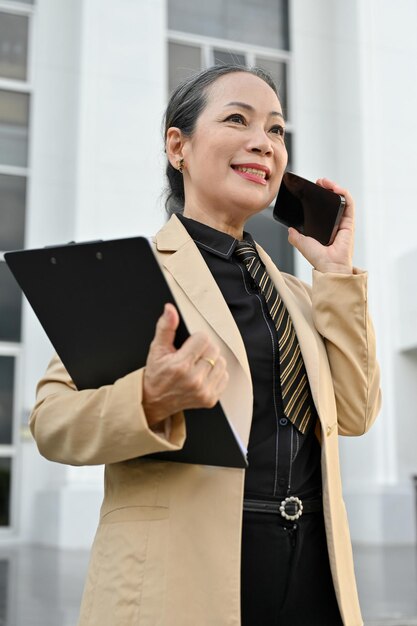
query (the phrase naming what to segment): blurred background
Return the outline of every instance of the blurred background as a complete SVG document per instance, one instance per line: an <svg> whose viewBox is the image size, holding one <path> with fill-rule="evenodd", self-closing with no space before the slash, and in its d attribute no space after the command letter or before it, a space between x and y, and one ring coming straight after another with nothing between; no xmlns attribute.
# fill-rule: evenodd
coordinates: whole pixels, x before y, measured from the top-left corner
<svg viewBox="0 0 417 626"><path fill-rule="evenodd" d="M368 624L417 624L416 541L415 497L412 477L417 473L417 162L417 0L401 0L99 0L0 0L0 333L0 625L74 625L89 549L97 522L102 490L102 467L78 468L50 464L40 457L26 427L37 385L53 350L9 273L1 253L8 250L92 239L152 234L164 223L164 159L161 119L170 92L183 78L202 68L231 61L268 69L277 82L287 122L290 169L312 180L325 175L350 189L357 202L355 265L369 270L369 303L377 333L384 403L378 422L365 437L340 440L344 489L354 547L362 603ZM273 221L268 208L247 226L282 268L311 283L311 268L286 244L286 231Z"/></svg>

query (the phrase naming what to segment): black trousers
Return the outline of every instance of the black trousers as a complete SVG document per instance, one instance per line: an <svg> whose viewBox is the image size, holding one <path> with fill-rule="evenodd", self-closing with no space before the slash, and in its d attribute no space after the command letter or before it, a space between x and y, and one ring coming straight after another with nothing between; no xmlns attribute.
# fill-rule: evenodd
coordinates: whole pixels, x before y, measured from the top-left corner
<svg viewBox="0 0 417 626"><path fill-rule="evenodd" d="M288 522L278 515L263 513L244 512L243 517L241 588L242 626L343 626L336 599L331 575L322 513L305 514L296 522Z"/></svg>

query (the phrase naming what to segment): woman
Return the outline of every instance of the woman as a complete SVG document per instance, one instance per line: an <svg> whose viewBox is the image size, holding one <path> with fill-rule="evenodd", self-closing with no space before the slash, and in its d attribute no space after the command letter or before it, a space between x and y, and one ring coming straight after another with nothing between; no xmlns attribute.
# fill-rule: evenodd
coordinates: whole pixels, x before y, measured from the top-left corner
<svg viewBox="0 0 417 626"><path fill-rule="evenodd" d="M168 303L157 325L145 368L131 373L108 387L78 392L57 357L38 386L37 403L31 417L31 428L42 454L51 460L73 464L106 464L104 499L81 610L80 626L94 625L233 626L358 626L363 623L357 598L347 520L341 492L337 435L361 435L371 426L379 409L379 381L372 327L367 314L366 274L352 268L354 205L349 192L324 178L317 183L346 196L346 209L333 245L327 247L290 229L289 240L313 265L313 288L279 272L265 252L243 230L246 220L272 203L287 163L282 109L272 80L261 71L223 65L206 70L176 89L166 111L166 146L171 203L179 210L155 237L155 252L192 336L177 351L173 344L178 321L177 309ZM219 398L248 450L248 471L164 462L140 458L152 452L180 449L186 438L183 409L212 406ZM283 370L296 377L303 390L303 405L294 416L286 395ZM284 336L293 336L294 360L284 369ZM271 292L287 325L283 332L270 305ZM255 277L249 251L259 271Z"/></svg>

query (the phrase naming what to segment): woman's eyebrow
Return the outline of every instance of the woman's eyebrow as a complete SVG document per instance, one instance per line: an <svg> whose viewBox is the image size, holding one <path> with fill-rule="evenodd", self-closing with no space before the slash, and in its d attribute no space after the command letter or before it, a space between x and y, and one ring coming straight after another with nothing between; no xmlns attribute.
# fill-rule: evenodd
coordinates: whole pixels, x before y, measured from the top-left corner
<svg viewBox="0 0 417 626"><path fill-rule="evenodd" d="M233 101L225 105L225 107L237 106L252 112L256 111L255 110L253 106L249 104L243 102ZM272 111L271 110L270 115L278 116L284 119L284 117L282 113L278 111Z"/></svg>

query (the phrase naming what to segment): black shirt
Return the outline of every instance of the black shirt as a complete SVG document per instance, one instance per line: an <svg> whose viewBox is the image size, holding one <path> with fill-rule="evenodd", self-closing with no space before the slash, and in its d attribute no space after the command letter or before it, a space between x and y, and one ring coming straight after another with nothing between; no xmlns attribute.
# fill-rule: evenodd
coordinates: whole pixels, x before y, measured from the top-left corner
<svg viewBox="0 0 417 626"><path fill-rule="evenodd" d="M254 399L252 422L248 447L248 467L245 478L245 497L258 498L281 498L291 494L304 498L317 497L321 492L320 446L314 434L314 426L303 436L284 415L279 376L279 353L277 332L264 299L245 266L233 254L237 241L231 236L177 213L177 216L194 240L218 285L240 331L247 354L252 378ZM253 241L249 233L244 233L244 238Z"/></svg>

